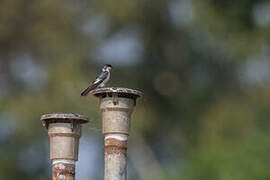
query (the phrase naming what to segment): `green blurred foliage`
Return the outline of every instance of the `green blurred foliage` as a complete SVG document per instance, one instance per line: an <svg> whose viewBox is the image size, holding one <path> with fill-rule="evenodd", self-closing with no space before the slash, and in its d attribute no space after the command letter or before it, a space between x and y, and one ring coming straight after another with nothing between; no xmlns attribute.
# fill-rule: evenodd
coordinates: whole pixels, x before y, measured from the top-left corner
<svg viewBox="0 0 270 180"><path fill-rule="evenodd" d="M149 168L150 172L155 172L160 179L208 179L232 180L251 179L262 180L270 178L268 169L269 163L268 153L270 149L269 132L270 75L269 50L270 3L264 0L242 0L238 1L228 0L148 0L130 1L120 0L78 1L68 0L64 1L46 0L34 1L2 0L0 8L0 171L0 179L48 179L50 175L48 137L39 120L42 114L57 112L72 112L89 116L91 122L85 126L86 137L91 131L100 130L101 126L98 99L90 96L86 98L80 97L80 93L96 76L102 64L111 63L114 67L111 80L108 85L139 89L145 93L144 98L139 100L132 121L132 134L136 134L144 140L141 146L146 146L154 159ZM130 179L148 179L134 162L129 175ZM102 180L101 169L92 176ZM101 133L94 133L97 139L101 139ZM137 156L138 161L145 158Z"/></svg>

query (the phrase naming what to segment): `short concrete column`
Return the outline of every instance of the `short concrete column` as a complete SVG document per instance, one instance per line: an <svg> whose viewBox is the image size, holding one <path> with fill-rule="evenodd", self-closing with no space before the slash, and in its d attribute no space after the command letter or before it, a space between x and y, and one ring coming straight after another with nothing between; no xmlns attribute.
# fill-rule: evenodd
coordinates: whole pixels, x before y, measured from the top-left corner
<svg viewBox="0 0 270 180"><path fill-rule="evenodd" d="M43 125L47 130L50 138L50 158L52 161L52 174L53 180L75 180L75 163L78 159L79 141L81 134L81 124L88 122L88 118L84 116L76 114L68 113L56 113L54 114L46 114L41 116L41 120Z"/></svg>

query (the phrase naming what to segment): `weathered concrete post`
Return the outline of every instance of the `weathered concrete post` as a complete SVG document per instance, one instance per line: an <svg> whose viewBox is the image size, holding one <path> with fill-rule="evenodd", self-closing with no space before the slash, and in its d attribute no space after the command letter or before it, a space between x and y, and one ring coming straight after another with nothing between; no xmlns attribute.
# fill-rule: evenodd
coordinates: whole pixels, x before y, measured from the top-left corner
<svg viewBox="0 0 270 180"><path fill-rule="evenodd" d="M48 134L50 138L50 158L52 161L52 180L75 180L75 163L78 159L79 140L81 136L81 124L88 122L88 118L84 116L76 114L68 113L56 113L54 114L46 114L41 116L41 120L44 127L48 130Z"/></svg>
<svg viewBox="0 0 270 180"><path fill-rule="evenodd" d="M104 176L104 180L126 180L127 176L126 172L127 160L127 145L128 137L130 129L130 123L131 115L136 104L136 99L143 95L140 91L124 88L100 88L102 89L97 89L92 92L95 96L100 98L100 109L102 113L102 130L104 137L104 159L105 163Z"/></svg>

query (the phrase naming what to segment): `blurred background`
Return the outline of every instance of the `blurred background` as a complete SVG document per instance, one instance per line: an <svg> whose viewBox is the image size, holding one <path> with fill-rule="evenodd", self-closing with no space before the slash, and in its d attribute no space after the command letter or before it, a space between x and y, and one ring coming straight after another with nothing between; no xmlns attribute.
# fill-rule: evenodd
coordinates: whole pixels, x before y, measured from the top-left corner
<svg viewBox="0 0 270 180"><path fill-rule="evenodd" d="M1 0L0 11L0 180L29 179L43 180L50 179L51 171L49 156L49 138L39 119L42 114L58 112L72 112L88 116L91 122L83 126L83 135L80 142L80 150L76 178L82 180L103 179L103 142L98 99L91 96L84 98L80 97L80 93L96 76L105 62L113 65L112 76L108 86L133 88L144 92L145 96L139 100L132 118L132 128L129 143L128 179L135 180L263 180L270 179L270 161L269 157L270 147L270 107L270 2L266 0L142 0L135 1L129 0L56 0Z"/></svg>

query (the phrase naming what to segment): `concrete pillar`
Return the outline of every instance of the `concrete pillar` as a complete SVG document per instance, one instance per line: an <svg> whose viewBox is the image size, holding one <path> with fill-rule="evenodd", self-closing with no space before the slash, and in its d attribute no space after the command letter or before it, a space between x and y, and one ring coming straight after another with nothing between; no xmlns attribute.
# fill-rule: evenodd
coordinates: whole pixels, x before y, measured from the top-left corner
<svg viewBox="0 0 270 180"><path fill-rule="evenodd" d="M47 130L50 138L50 158L52 161L52 180L75 180L75 163L78 159L79 141L81 134L81 124L88 122L88 118L84 116L76 114L68 113L57 113L53 114L46 114L41 116L41 120L43 125Z"/></svg>
<svg viewBox="0 0 270 180"><path fill-rule="evenodd" d="M136 99L142 96L142 93L139 91L126 88L102 88L96 90L92 92L95 96L100 98L100 109L102 113L102 130L104 137L104 159L105 163L104 176L104 180L126 180L127 176L126 170L127 164L127 146L128 138L130 130L130 125L131 115L133 111L136 104Z"/></svg>

